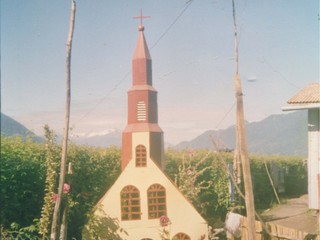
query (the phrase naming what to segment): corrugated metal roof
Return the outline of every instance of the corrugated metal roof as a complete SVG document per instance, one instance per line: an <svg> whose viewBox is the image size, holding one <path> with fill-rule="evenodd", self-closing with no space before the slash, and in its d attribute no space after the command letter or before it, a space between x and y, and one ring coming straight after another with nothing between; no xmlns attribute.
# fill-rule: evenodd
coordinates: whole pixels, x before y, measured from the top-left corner
<svg viewBox="0 0 320 240"><path fill-rule="evenodd" d="M320 83L312 83L308 85L300 91L287 102L289 104L305 104L320 103Z"/></svg>

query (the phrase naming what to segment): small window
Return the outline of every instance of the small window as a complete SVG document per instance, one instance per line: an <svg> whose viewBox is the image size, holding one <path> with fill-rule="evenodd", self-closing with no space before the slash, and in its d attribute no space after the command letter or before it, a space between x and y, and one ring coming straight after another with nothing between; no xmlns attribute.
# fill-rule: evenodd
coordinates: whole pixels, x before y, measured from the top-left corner
<svg viewBox="0 0 320 240"><path fill-rule="evenodd" d="M163 216L167 215L166 202L166 192L164 187L159 184L155 184L150 186L147 192L148 198L148 215L149 219L153 219L162 217Z"/></svg>
<svg viewBox="0 0 320 240"><path fill-rule="evenodd" d="M137 220L141 219L140 200L140 195L139 190L135 187L131 185L130 185L123 188L120 194L121 200L121 219L124 220Z"/></svg>
<svg viewBox="0 0 320 240"><path fill-rule="evenodd" d="M146 167L147 163L147 154L145 146L141 145L138 145L136 148L136 167Z"/></svg>
<svg viewBox="0 0 320 240"><path fill-rule="evenodd" d="M178 240L191 240L191 239L187 234L181 233L176 234L173 238L173 239Z"/></svg>

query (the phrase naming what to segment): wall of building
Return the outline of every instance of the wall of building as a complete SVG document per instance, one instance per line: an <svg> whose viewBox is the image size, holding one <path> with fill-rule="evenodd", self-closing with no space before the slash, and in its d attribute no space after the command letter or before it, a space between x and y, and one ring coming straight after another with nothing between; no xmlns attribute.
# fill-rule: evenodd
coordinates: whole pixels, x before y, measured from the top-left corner
<svg viewBox="0 0 320 240"><path fill-rule="evenodd" d="M318 185L318 175L320 172L320 134L319 128L320 122L320 109L309 109L308 112L308 178L308 182L309 204L309 208L314 209L319 209L319 203L318 205L319 200Z"/></svg>
<svg viewBox="0 0 320 240"><path fill-rule="evenodd" d="M137 240L145 238L160 239L160 233L162 228L160 225L159 219L148 219L147 189L153 184L161 184L166 190L167 214L172 224L165 229L170 230L171 237L180 232L187 234L193 239L199 239L202 234L208 235L208 228L206 222L194 208L191 204L179 191L154 162L149 158L147 161L147 167L135 167L135 162L131 160L115 183L100 201L103 210L111 217L121 220L120 192L126 185L132 185L139 189L141 202L140 203L142 215L141 216L141 220L120 221L120 226L128 232L130 236L122 235L127 239L132 239ZM140 144L148 144L143 133L142 132L136 141ZM137 144L133 138L133 147Z"/></svg>

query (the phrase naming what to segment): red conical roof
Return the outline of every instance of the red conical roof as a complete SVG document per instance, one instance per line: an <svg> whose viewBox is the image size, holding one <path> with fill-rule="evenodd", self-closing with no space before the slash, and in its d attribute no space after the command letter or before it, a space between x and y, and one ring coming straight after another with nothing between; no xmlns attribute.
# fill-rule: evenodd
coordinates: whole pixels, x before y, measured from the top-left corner
<svg viewBox="0 0 320 240"><path fill-rule="evenodd" d="M139 36L136 47L133 57L133 59L151 59L151 57L148 48L143 31L144 31L144 27L142 26L140 26L139 29Z"/></svg>

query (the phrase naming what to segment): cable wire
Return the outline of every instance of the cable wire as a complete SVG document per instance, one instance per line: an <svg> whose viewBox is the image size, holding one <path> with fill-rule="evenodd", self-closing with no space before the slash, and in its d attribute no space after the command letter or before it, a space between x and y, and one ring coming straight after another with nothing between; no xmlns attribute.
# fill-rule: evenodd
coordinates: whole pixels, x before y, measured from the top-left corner
<svg viewBox="0 0 320 240"><path fill-rule="evenodd" d="M87 112L77 121L80 121L87 117L90 114L103 102L118 88L123 81L127 78L131 71L128 71L123 78L118 81L114 87L103 97ZM176 23L179 19L186 11L189 7L193 1L194 0L189 0L186 4L185 6L180 13L166 29L163 34L161 34L157 41L152 45L151 49L153 49L161 40L169 31Z"/></svg>
<svg viewBox="0 0 320 240"><path fill-rule="evenodd" d="M229 114L233 109L235 107L236 103L236 100L229 109L222 118L219 122L215 127L215 129L217 129Z"/></svg>
<svg viewBox="0 0 320 240"><path fill-rule="evenodd" d="M160 41L169 31L175 24L184 13L189 7L192 4L193 0L189 0L191 1L188 1L183 9L180 13L174 20L167 28L164 32L158 39L151 47L152 50Z"/></svg>

